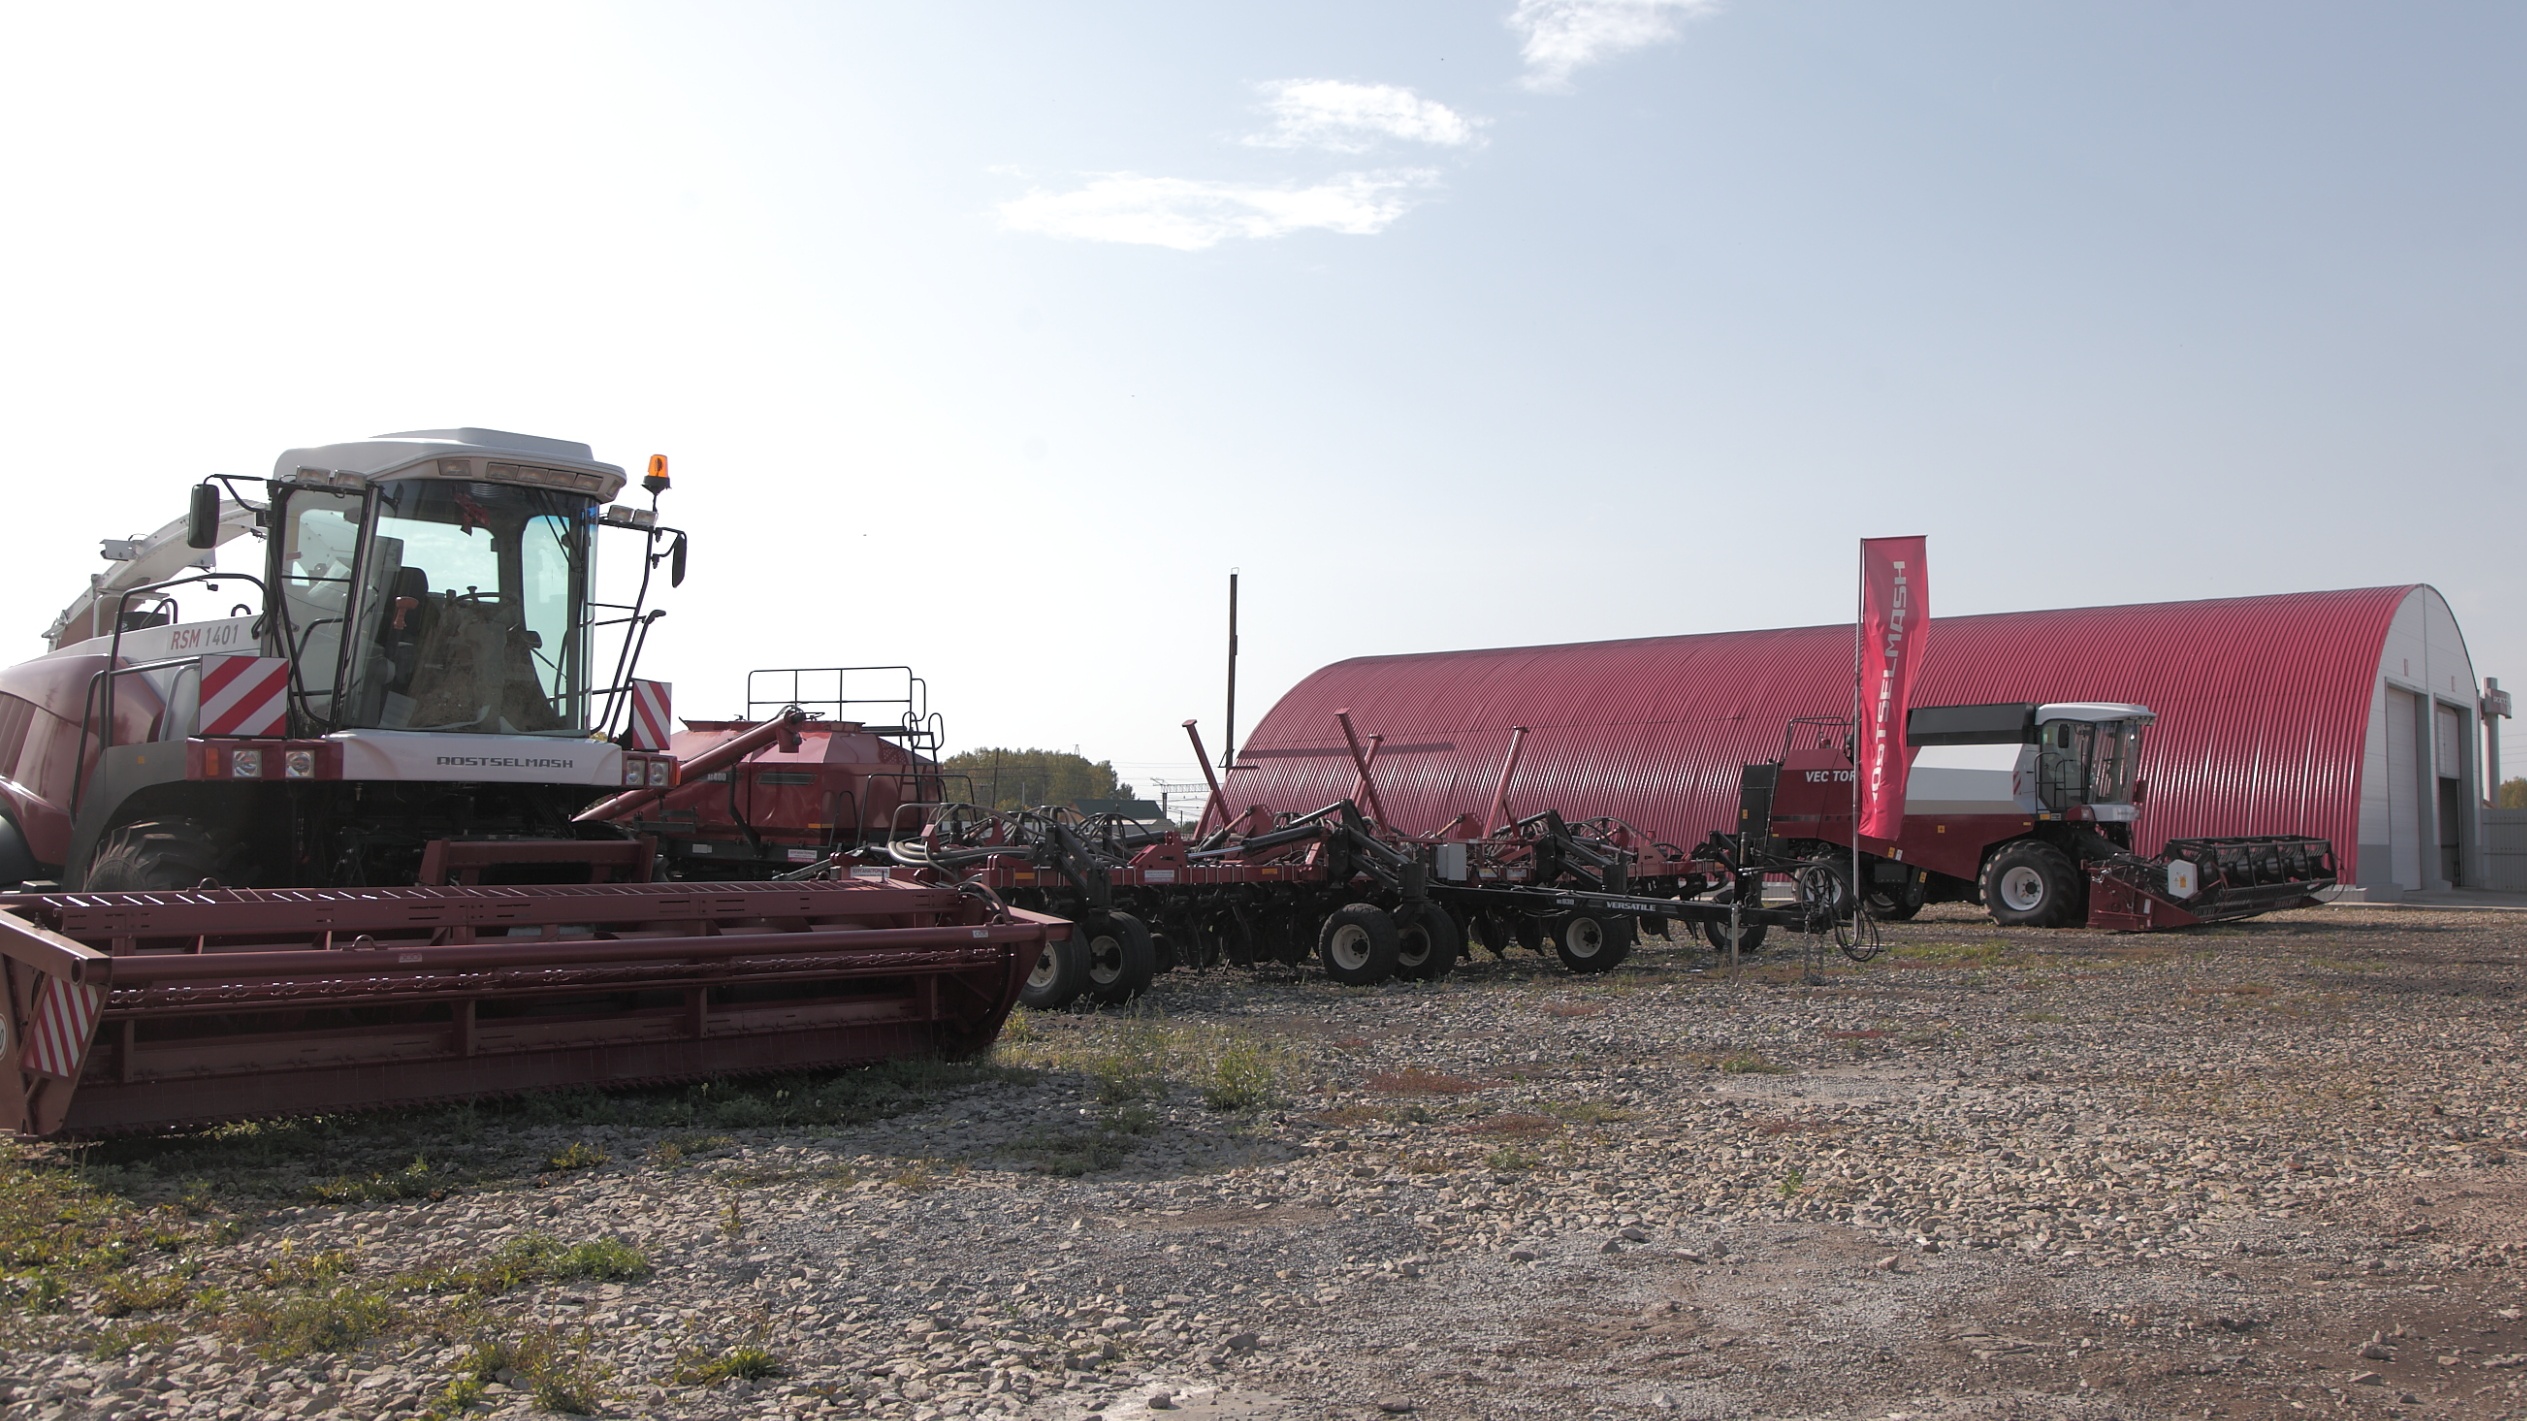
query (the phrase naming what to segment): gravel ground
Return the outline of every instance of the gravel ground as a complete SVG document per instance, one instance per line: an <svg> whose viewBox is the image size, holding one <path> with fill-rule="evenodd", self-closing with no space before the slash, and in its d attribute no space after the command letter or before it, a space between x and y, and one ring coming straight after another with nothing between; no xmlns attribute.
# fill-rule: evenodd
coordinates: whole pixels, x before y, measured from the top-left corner
<svg viewBox="0 0 2527 1421"><path fill-rule="evenodd" d="M18 1274L0 1381L11 1415L159 1417L521 1415L572 1404L630 1416L1443 1417L2527 1416L2527 1169L2518 1008L2527 915L2339 907L2160 938L2001 930L1949 908L1893 930L1885 958L1810 974L1769 954L1732 978L1706 952L1653 942L1611 977L1579 979L1527 953L1469 964L1442 984L1342 990L1313 977L1164 977L1141 1011L1021 1016L991 1069L939 1076L859 1123L664 1129L599 1109L470 1117L446 1164L307 1182L410 1139L357 1121L321 1135L323 1157L238 1168L200 1140L124 1146L108 1161L22 1148L7 1209L115 1209L169 1233L135 1257L64 1269L48 1294Z"/></svg>

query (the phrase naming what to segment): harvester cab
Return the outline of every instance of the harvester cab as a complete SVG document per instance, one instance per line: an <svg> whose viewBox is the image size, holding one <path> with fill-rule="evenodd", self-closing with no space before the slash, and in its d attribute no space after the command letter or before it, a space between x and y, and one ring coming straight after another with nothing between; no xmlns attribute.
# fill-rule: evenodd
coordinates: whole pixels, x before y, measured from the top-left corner
<svg viewBox="0 0 2527 1421"><path fill-rule="evenodd" d="M479 429L415 431L282 453L257 502L227 480L197 487L187 516L152 537L107 545L117 564L55 621L49 656L1 673L0 742L0 794L25 848L15 876L97 889L189 888L205 880L256 887L646 878L649 858L619 830L570 822L598 794L671 776L672 758L628 748L609 734L630 717L634 663L659 612L646 606L654 570L681 581L686 536L656 524L655 499L667 481L663 458L650 463L648 508L613 503L628 477L583 444ZM637 593L628 604L600 602L594 573L601 529L642 541ZM185 621L177 604L233 582L256 589L255 604L229 596L229 615ZM259 575L217 569L208 550L247 534L265 542Z"/></svg>

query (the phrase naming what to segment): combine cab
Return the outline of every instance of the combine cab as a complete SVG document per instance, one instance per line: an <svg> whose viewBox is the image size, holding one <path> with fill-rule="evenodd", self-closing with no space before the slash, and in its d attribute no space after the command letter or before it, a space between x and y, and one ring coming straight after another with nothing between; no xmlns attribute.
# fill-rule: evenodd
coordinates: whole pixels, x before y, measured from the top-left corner
<svg viewBox="0 0 2527 1421"><path fill-rule="evenodd" d="M20 1131L103 1130L540 1088L824 1065L988 1045L1043 945L1067 927L950 890L846 884L652 885L653 840L583 809L609 792L675 789L665 687L635 680L654 573L683 582L687 538L655 520L667 464L651 460L647 509L612 503L628 479L581 444L476 429L418 431L283 453L258 499L206 482L187 516L148 538L107 543L111 568L53 624L49 656L0 672L0 890L6 1021ZM593 571L600 532L636 542L638 589L627 604L600 601ZM217 570L212 549L248 534L266 544L256 572ZM207 597L228 615L187 621L178 604Z"/></svg>

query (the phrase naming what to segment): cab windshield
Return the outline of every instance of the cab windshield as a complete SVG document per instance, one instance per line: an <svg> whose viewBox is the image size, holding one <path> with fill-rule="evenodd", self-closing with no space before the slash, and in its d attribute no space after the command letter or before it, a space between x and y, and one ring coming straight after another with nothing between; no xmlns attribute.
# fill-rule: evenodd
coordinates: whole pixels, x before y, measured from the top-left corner
<svg viewBox="0 0 2527 1421"><path fill-rule="evenodd" d="M588 708L586 606L590 497L517 485L429 478L379 481L373 492L374 523L357 565L358 604L338 724L348 727L505 734L585 734Z"/></svg>
<svg viewBox="0 0 2527 1421"><path fill-rule="evenodd" d="M2059 812L2080 804L2120 804L2128 801L2138 755L2142 723L2129 720L2094 723L2063 720L2047 722L2039 728L2038 768L2040 797L2045 809Z"/></svg>

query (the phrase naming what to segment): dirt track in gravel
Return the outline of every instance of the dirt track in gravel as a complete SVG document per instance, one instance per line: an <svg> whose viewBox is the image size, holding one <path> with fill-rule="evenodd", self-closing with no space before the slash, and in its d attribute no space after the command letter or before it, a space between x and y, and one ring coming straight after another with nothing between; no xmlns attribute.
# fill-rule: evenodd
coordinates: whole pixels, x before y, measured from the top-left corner
<svg viewBox="0 0 2527 1421"><path fill-rule="evenodd" d="M2527 1413L2527 1118L2518 1035L2527 915L2337 908L2151 939L2002 930L1949 909L1891 931L1887 957L1814 975L1765 959L1731 981L1706 952L1652 943L1613 976L1580 980L1531 955L1472 963L1441 984L1345 990L1312 977L1168 976L1140 1012L1023 1017L992 1071L863 1124L659 1129L606 1115L493 1118L456 1152L470 1172L445 1196L311 1206L286 1197L324 1161L196 1181L195 1207L238 1227L139 1270L193 1266L210 1283L330 1250L410 1311L342 1350L259 1357L231 1297L99 1320L82 1281L61 1312L15 1314L1 1386L26 1416L419 1415L537 1410L536 1367L484 1368L482 1337L555 1337L610 1414L1122 1417L1158 1411L1196 1416L2499 1416ZM444 1316L392 1291L429 1264L486 1256L528 1235L624 1241L646 1260L640 1277L530 1280ZM201 1162L178 1143L125 1153L101 1180L144 1204ZM675 1380L678 1362L760 1345L784 1374L710 1385ZM405 1149L378 1122L327 1135L329 1151ZM541 1168L573 1144L602 1164ZM113 1327L126 1356L88 1355Z"/></svg>

